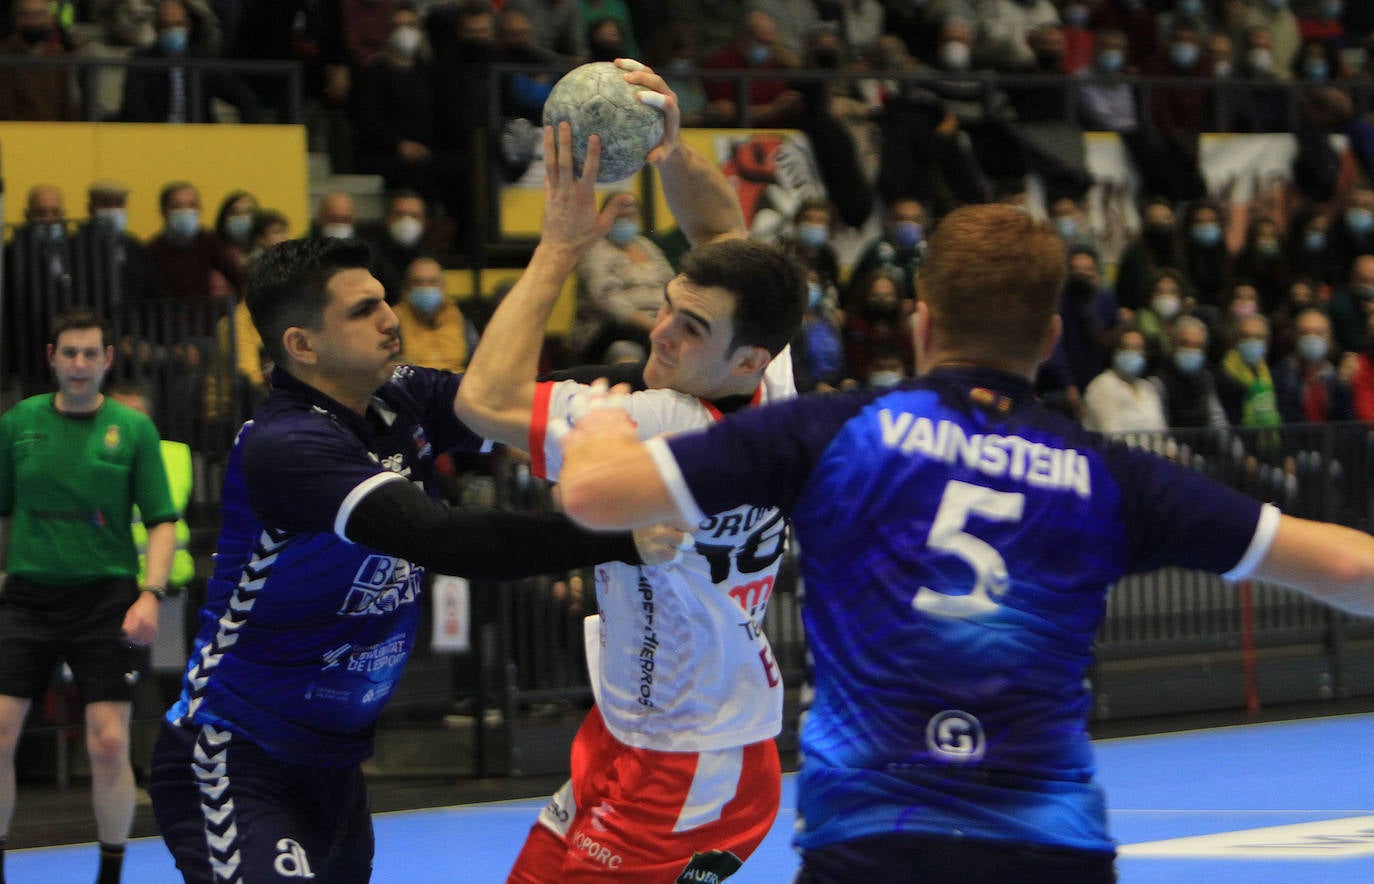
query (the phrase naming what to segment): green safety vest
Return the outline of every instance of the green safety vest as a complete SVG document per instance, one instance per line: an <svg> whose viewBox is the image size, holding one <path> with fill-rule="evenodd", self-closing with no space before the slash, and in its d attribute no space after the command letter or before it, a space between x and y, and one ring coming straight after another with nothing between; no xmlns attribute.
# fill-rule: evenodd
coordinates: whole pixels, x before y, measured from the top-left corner
<svg viewBox="0 0 1374 884"><path fill-rule="evenodd" d="M173 504L179 513L184 513L189 503L193 481L192 455L189 446L185 443L163 440L161 444L161 452L167 474L170 493ZM168 588L178 588L186 586L195 576L195 562L188 548L190 536L189 527L183 517L175 522L176 549L168 581ZM136 505L132 513L132 532L139 556L139 580L141 585L146 577L147 530L143 523Z"/></svg>

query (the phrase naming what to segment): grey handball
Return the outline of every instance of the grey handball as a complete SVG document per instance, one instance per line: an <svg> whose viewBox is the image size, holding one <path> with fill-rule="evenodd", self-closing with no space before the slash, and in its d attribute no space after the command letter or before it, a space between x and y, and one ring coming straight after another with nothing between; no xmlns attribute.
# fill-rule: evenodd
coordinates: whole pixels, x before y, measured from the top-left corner
<svg viewBox="0 0 1374 884"><path fill-rule="evenodd" d="M574 171L580 176L587 150L588 137L594 133L601 138L602 150L598 183L618 182L632 176L644 165L646 155L662 140L664 126L662 112L656 108L640 103L636 96L642 89L623 80L623 71L610 62L596 62L582 65L565 74L553 87L543 106L543 125L555 127L564 120L570 123L573 148Z"/></svg>

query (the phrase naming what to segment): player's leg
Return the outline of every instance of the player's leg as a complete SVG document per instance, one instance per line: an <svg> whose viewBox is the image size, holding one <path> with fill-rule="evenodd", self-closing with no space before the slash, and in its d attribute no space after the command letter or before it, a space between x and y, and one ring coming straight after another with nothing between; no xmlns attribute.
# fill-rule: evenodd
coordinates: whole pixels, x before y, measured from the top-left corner
<svg viewBox="0 0 1374 884"><path fill-rule="evenodd" d="M598 787L602 780L597 773L609 769L612 756L605 756L606 752L614 753L616 745L605 728L598 710L594 706L580 726L570 749L570 767L572 776L550 799L531 828L524 844L507 878L507 884L536 884L559 879L567 853L567 836L574 823L580 806L585 806L585 800L595 801Z"/></svg>
<svg viewBox="0 0 1374 884"><path fill-rule="evenodd" d="M269 881L281 878L303 878L350 884L369 880L373 855L373 835L362 773L357 767L336 769L308 768L275 760L249 741L212 727L184 728L164 722L154 752L149 791L158 827L186 883L211 884L218 880Z"/></svg>

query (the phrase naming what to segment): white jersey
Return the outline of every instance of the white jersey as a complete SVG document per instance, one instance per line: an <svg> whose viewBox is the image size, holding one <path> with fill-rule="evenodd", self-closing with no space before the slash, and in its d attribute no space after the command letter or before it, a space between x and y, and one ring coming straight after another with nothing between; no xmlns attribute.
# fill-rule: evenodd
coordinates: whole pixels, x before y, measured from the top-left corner
<svg viewBox="0 0 1374 884"><path fill-rule="evenodd" d="M744 506L705 517L694 532L695 545L674 565L637 567L615 562L596 566L596 588L600 614L588 618L586 634L588 661L595 698L609 731L625 745L662 751L709 751L753 743L776 736L781 730L783 693L779 670L761 626L786 544L787 523L779 509ZM631 393L628 407L643 439L709 426L721 413L700 399L672 390L656 389ZM567 417L571 402L582 386L574 381L540 383L535 402L530 448L535 473L556 480L561 464L561 448L544 432L550 421ZM784 350L768 367L752 404L795 397L789 350Z"/></svg>

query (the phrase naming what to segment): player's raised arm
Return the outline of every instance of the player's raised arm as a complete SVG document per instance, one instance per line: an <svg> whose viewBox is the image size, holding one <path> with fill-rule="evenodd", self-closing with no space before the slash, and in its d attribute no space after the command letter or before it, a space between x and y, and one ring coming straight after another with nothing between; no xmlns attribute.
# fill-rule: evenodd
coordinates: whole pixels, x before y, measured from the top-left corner
<svg viewBox="0 0 1374 884"><path fill-rule="evenodd" d="M665 197L674 218L692 245L729 237L744 237L747 229L737 193L717 164L680 141L680 113L675 95L660 75L630 59L618 59L617 64L624 70L627 81L646 90L639 99L660 108L664 115L664 134L662 142L648 156L648 162L657 167Z"/></svg>
<svg viewBox="0 0 1374 884"><path fill-rule="evenodd" d="M1256 579L1290 586L1318 600L1357 615L1374 616L1374 537L1356 529L1287 516L1279 516L1272 542L1264 558L1250 576Z"/></svg>
<svg viewBox="0 0 1374 884"><path fill-rule="evenodd" d="M574 175L570 127L562 122L556 134L551 126L544 129L545 179L545 206L540 240L524 273L495 311L473 355L455 401L455 410L460 419L483 437L519 447L527 447L539 355L546 325L565 281L587 249L605 235L622 205L621 197L611 198L598 212L595 185L600 158L600 141L595 135L590 138L582 177Z"/></svg>

